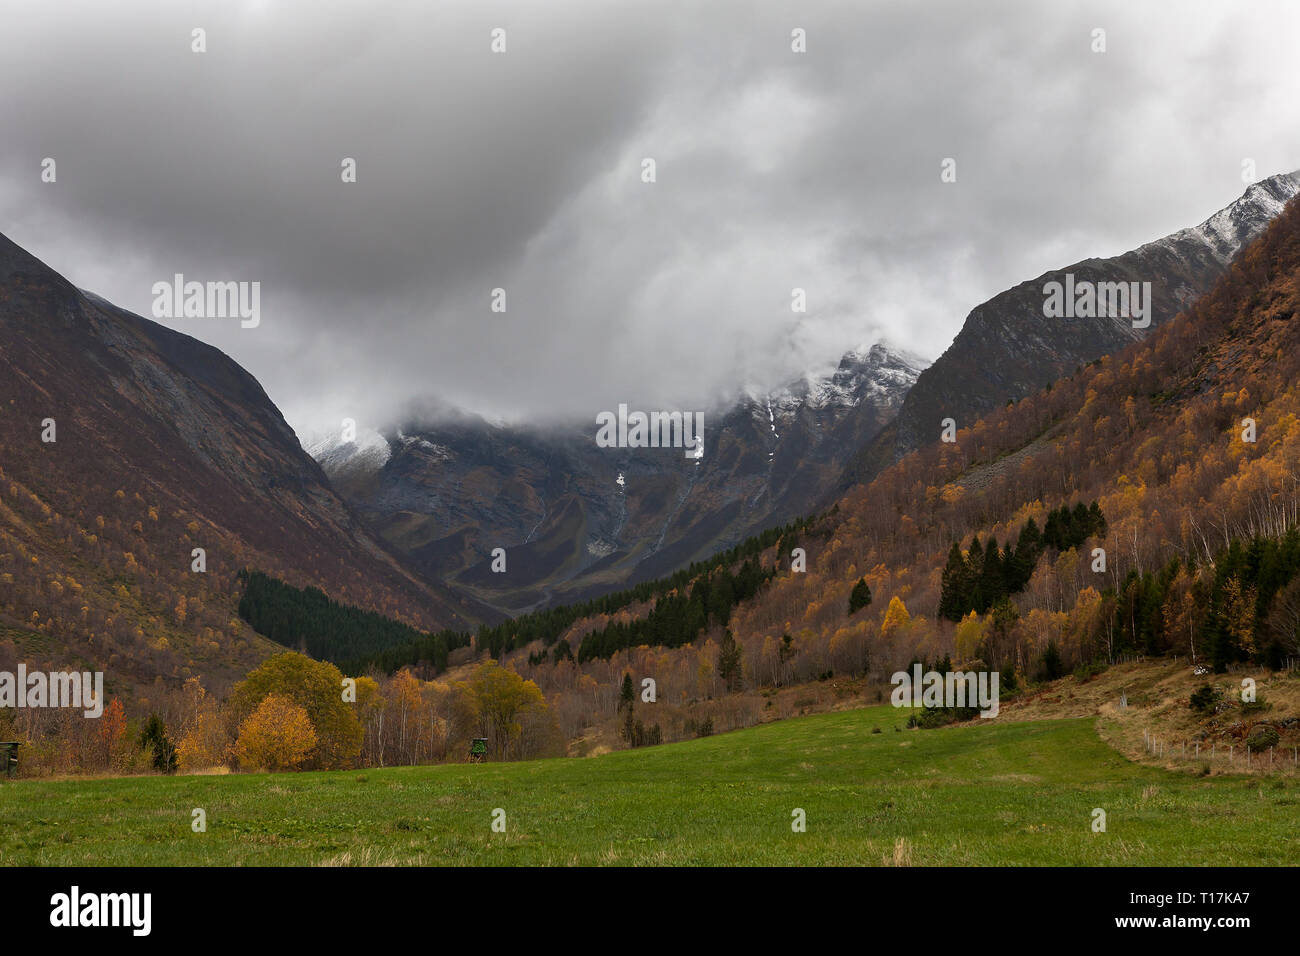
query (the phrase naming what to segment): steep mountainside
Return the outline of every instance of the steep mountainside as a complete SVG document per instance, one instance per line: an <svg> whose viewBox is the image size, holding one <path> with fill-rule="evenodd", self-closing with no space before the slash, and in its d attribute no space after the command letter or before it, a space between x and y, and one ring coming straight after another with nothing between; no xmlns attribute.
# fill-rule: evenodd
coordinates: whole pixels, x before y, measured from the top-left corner
<svg viewBox="0 0 1300 956"><path fill-rule="evenodd" d="M243 671L270 649L235 614L235 573L245 565L264 570L293 583L321 586L333 597L400 617L424 627L467 626L477 619L474 608L420 581L358 523L255 380L220 351L83 293L4 237L0 237L0 670L20 659L60 667L85 665L106 670L107 684L125 695L154 680L199 675L217 683ZM195 548L205 550L206 572L192 571Z"/></svg>
<svg viewBox="0 0 1300 956"><path fill-rule="evenodd" d="M440 416L437 424L410 420L386 435L372 434L347 442L328 438L309 447L344 496L432 579L449 579L496 606L516 610L571 601L660 576L731 546L754 532L810 512L843 472L849 456L892 417L924 363L878 345L846 354L836 370L825 378L800 381L773 395L748 396L723 412L705 415L705 454L696 462L677 449L599 448L595 423L551 430L496 426L472 416ZM490 555L497 546L507 550L506 574L492 573Z"/></svg>
<svg viewBox="0 0 1300 956"><path fill-rule="evenodd" d="M1300 192L1300 172L1277 175L1248 187L1242 197L1195 228L1185 229L1114 258L1085 260L1017 285L973 309L951 346L921 376L906 398L894 425L880 434L854 464L847 480L868 480L897 458L939 438L941 420L950 417L966 428L987 411L1031 393L1099 356L1110 354L1142 338L1192 303L1214 283L1241 248L1259 235L1292 196ZM1135 329L1130 319L1110 316L1053 318L1044 316L1045 284L1064 281L1069 273L1075 282L1151 282L1150 327Z"/></svg>
<svg viewBox="0 0 1300 956"><path fill-rule="evenodd" d="M808 532L809 572L784 575L733 614L731 628L753 643L791 632L797 649L811 650L827 638L861 646L884 667L919 650L932 659L949 652L1031 670L1052 641L1067 668L1123 653L1191 653L1220 663L1300 654L1300 593L1273 595L1293 569L1269 549L1300 524L1300 386L1300 203L1292 202L1193 307L1143 340L961 430L954 444L929 444L843 496L836 513ZM973 622L965 651L951 624L937 620L956 542L969 562L975 536L1011 547L1032 517L1041 530L1053 509L1097 501L1106 529L1075 550L1040 556L1024 589L1013 593L1015 610ZM847 614L850 591L864 577L875 599L868 613ZM901 627L889 627L887 608L895 597L912 615Z"/></svg>
<svg viewBox="0 0 1300 956"><path fill-rule="evenodd" d="M916 658L1002 672L1005 689L1079 670L1084 682L1095 667L1136 655L1176 654L1221 669L1241 665L1244 674L1262 674L1300 656L1300 321L1300 202L1292 202L1188 310L1147 337L961 429L954 442L926 445L838 499L836 507L759 554L766 580L720 615L695 614L695 631L665 631L649 626L656 615L674 616L687 595L711 603L709 583L703 576L652 603L576 620L554 636L518 640L508 660L543 689L561 714L581 715L591 710L588 676L606 689L607 713L614 714L621 675L654 674L661 701L682 702L681 733L689 735L707 718L716 726L736 726L771 714L772 688L829 686L832 696L852 695L859 679L878 687ZM1232 708L1205 732L1238 743L1260 717ZM943 596L973 585L992 588L982 610L944 613ZM792 570L788 551L794 542L808 551L807 571ZM613 647L583 662L582 650L595 643Z"/></svg>

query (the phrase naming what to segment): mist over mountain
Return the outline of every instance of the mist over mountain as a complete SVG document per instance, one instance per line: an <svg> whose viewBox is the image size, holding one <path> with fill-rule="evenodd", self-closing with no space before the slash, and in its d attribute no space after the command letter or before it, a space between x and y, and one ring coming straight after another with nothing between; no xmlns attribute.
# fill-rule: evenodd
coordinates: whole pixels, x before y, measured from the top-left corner
<svg viewBox="0 0 1300 956"><path fill-rule="evenodd" d="M1236 254L1260 234L1300 189L1300 172L1278 174L1249 186L1240 198L1200 223L1111 258L1089 258L1022 282L973 309L953 342L921 376L902 404L895 424L879 433L866 451L856 459L844 483L869 479L881 469L916 448L939 439L942 419L953 418L959 427L968 427L990 410L1042 388L1077 367L1146 337L1197 299L1220 277ZM1150 317L1146 327L1136 327L1129 317L1104 316L1051 318L1044 315L1045 285L1067 281L1080 283L1150 283Z"/></svg>
<svg viewBox="0 0 1300 956"><path fill-rule="evenodd" d="M925 362L903 351L877 344L847 353L831 373L803 377L774 392L742 394L728 405L704 411L704 453L697 461L676 448L602 448L596 442L596 420L546 427L493 423L432 401L409 411L406 420L382 433L370 429L345 442L338 433L306 443L335 486L363 516L430 578L451 582L495 606L516 610L576 599L659 576L730 547L755 532L808 513L832 486L852 455L892 418ZM508 573L493 573L490 557L494 548L507 549Z"/></svg>

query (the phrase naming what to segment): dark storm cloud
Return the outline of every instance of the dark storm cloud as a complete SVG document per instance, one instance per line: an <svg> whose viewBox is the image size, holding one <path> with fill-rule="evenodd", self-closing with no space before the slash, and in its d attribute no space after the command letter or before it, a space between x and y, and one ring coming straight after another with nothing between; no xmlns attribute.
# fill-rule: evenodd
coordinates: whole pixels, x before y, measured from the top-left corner
<svg viewBox="0 0 1300 956"><path fill-rule="evenodd" d="M1241 160L1253 157L1262 176L1300 166L1290 112L1300 87L1286 48L1300 19L1288 3L1253 5L1250 19L1221 4L719 3L551 3L283 4L55 3L7 10L0 45L0 229L81 285L148 316L152 283L172 277L262 281L262 323L256 330L214 320L168 321L222 348L255 373L300 432L349 416L377 424L413 399L437 398L490 415L539 418L591 414L621 402L691 408L743 385L771 386L882 336L933 359L974 305L1015 282L1088 255L1111 255L1204 218L1241 193ZM808 289L808 315L790 313L790 290ZM958 160L958 183L939 183L942 158ZM491 28L507 29L507 54L489 52ZM190 53L191 28L207 29L208 53ZM340 183L342 158L358 160L358 183ZM791 28L807 29L808 53L790 52ZM508 312L488 311L492 288L507 289ZM40 161L57 159L58 183L40 183ZM658 182L640 182L642 158L656 159ZM1090 51L1092 29L1107 30L1107 53Z"/></svg>

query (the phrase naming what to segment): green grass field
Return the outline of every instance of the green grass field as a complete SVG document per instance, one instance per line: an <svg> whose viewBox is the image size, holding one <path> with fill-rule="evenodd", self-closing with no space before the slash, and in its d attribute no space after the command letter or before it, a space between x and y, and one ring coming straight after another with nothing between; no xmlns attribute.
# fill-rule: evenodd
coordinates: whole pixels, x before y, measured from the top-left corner
<svg viewBox="0 0 1300 956"><path fill-rule="evenodd" d="M879 707L801 718L685 743L582 759L295 774L157 777L70 781L14 781L0 785L0 864L21 865L615 864L620 865L1003 864L1242 865L1295 863L1300 787L1296 783L1225 776L1202 778L1133 765L1097 739L1091 718L897 732L905 711ZM208 832L191 832L191 810L207 811ZM1107 811L1107 833L1090 830L1095 806ZM493 808L506 810L506 833L491 832ZM791 832L793 809L806 810L807 832Z"/></svg>

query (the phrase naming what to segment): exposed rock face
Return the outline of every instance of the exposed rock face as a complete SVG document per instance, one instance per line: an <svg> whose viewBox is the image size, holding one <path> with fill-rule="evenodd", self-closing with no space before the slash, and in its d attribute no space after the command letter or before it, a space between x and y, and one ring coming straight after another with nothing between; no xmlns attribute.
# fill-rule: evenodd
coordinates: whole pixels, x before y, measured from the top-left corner
<svg viewBox="0 0 1300 956"><path fill-rule="evenodd" d="M17 636L19 654L39 645L52 656L114 664L108 680L137 681L184 674L196 664L203 675L237 674L268 649L248 631L237 637L233 573L247 565L303 585L321 586L333 598L402 616L425 627L472 626L481 611L414 575L388 546L371 533L338 495L255 379L217 349L85 293L0 235L0 531L0 559L18 579L0 598L0 646L6 629ZM47 594L25 588L58 579L55 598L77 589L81 596L71 615ZM191 573L191 549L205 548L207 572ZM42 442L42 421L54 420L56 441ZM51 521L33 524L28 511L48 507ZM42 631L37 642L31 616L35 609Z"/></svg>
<svg viewBox="0 0 1300 956"><path fill-rule="evenodd" d="M698 462L674 448L600 448L594 423L554 429L503 427L472 416L442 413L436 422L412 420L382 436L374 432L343 444L334 437L308 445L337 488L430 578L445 579L498 607L515 610L576 599L668 573L738 543L752 533L810 512L839 478L851 455L891 419L925 363L881 345L847 353L832 374L798 381L773 394L747 395L728 408L705 414L705 452ZM507 574L492 574L489 555L496 546L507 549Z"/></svg>
<svg viewBox="0 0 1300 956"><path fill-rule="evenodd" d="M1082 364L1118 350L1167 321L1209 289L1235 255L1264 229L1300 189L1299 172L1277 175L1248 187L1242 197L1195 228L1185 229L1114 258L1085 260L1017 285L973 309L948 350L922 373L904 401L895 426L882 433L854 463L845 482L868 480L882 468L908 452L939 437L941 420L951 417L963 428L992 408L1036 391ZM1135 328L1130 319L1110 316L1087 318L1047 318L1044 314L1044 286L1051 281L1063 282L1069 273L1075 282L1151 282L1151 320L1148 328Z"/></svg>

